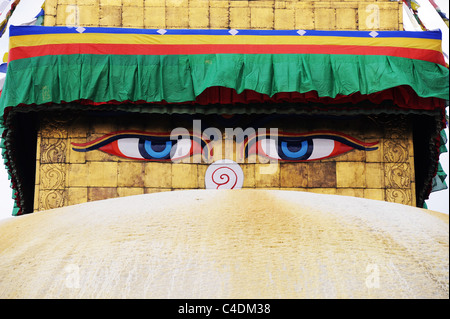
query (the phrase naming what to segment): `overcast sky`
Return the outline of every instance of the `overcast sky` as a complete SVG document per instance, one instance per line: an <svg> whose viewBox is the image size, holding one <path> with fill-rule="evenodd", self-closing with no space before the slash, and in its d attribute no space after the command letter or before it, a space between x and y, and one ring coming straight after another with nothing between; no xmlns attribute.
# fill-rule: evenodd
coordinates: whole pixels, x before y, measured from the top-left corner
<svg viewBox="0 0 450 319"><path fill-rule="evenodd" d="M421 6L419 10L420 17L428 29L441 29L443 33L443 47L448 55L449 37L449 29L436 12L428 0L417 0ZM39 11L44 0L22 0L19 4L10 20L10 24L14 24L18 25L32 21ZM0 164L0 219L11 217L13 202L11 198L12 192L10 186L10 182L7 177L7 173L1 159ZM449 213L449 191L448 190L431 193L430 198L427 202L429 209L435 210L440 212ZM8 33L6 31L5 34L0 40L0 59L3 58L3 54L7 51L8 43L7 37ZM448 17L449 9L449 4L448 0L435 0L435 2ZM441 155L441 163L446 173L449 174L449 154L445 153ZM406 30L412 30L409 22L404 19ZM0 0L0 5L5 1ZM447 129L447 136L449 136L448 127ZM445 181L449 184L449 178ZM447 143L447 148L450 149Z"/></svg>

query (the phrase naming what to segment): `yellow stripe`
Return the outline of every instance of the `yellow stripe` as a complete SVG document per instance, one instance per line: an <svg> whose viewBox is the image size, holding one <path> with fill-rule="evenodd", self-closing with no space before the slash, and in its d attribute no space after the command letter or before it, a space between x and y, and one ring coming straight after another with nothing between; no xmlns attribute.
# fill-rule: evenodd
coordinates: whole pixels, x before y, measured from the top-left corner
<svg viewBox="0 0 450 319"><path fill-rule="evenodd" d="M311 45L346 45L369 46L379 46L409 48L434 50L441 52L441 41L436 39L404 38L369 38L347 37L309 36L230 36L204 35L155 35L133 34L109 34L88 33L84 34L56 34L15 36L10 38L10 49L22 46L33 46L59 44L81 43L92 44L169 44L173 45L192 44L197 45L220 44L249 44L272 45L294 44Z"/></svg>

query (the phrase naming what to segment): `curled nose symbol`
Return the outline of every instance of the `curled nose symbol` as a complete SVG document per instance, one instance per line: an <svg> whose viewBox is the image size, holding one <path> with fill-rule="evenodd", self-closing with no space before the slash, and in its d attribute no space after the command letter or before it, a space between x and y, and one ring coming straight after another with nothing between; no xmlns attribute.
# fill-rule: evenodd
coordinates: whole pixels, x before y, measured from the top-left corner
<svg viewBox="0 0 450 319"><path fill-rule="evenodd" d="M211 164L208 168L205 174L205 189L238 189L242 188L243 183L244 179L244 175L242 170L240 166L235 162L231 160L226 159L222 160L219 160Z"/></svg>

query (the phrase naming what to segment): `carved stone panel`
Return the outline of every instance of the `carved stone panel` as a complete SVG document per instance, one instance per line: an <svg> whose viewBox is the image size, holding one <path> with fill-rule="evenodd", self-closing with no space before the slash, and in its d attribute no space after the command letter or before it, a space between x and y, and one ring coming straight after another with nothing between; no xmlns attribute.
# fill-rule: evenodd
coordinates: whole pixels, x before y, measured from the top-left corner
<svg viewBox="0 0 450 319"><path fill-rule="evenodd" d="M407 205L413 205L412 200L412 193L410 189L386 189L386 201L391 202Z"/></svg>
<svg viewBox="0 0 450 319"><path fill-rule="evenodd" d="M409 163L384 163L385 171L385 178L386 188L391 188L399 189L411 188L411 169Z"/></svg>
<svg viewBox="0 0 450 319"><path fill-rule="evenodd" d="M45 137L50 138L67 138L68 134L67 128L68 124L71 120L66 117L68 116L60 115L56 115L48 118L47 116L41 118L40 131L41 136L45 138Z"/></svg>
<svg viewBox="0 0 450 319"><path fill-rule="evenodd" d="M65 164L42 164L40 167L40 189L65 189Z"/></svg>
<svg viewBox="0 0 450 319"><path fill-rule="evenodd" d="M394 116L377 119L384 127L384 137L390 139L402 139L408 137L409 127L409 121L406 120L405 116L400 115L398 116Z"/></svg>
<svg viewBox="0 0 450 319"><path fill-rule="evenodd" d="M41 163L66 163L67 143L65 139L42 138L40 147L41 155L40 157Z"/></svg>
<svg viewBox="0 0 450 319"><path fill-rule="evenodd" d="M408 141L401 139L385 139L383 145L383 156L385 162L393 163L408 162Z"/></svg>
<svg viewBox="0 0 450 319"><path fill-rule="evenodd" d="M66 192L63 190L41 190L39 194L39 210L45 210L62 207L65 206L66 198Z"/></svg>

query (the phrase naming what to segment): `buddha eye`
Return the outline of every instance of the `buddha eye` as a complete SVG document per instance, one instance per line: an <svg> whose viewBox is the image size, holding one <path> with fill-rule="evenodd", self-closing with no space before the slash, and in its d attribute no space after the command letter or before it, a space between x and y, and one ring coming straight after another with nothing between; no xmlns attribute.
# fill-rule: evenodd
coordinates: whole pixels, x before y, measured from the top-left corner
<svg viewBox="0 0 450 319"><path fill-rule="evenodd" d="M278 152L287 159L298 160L306 159L310 158L314 149L313 140L308 139L304 140L296 140L290 141L282 140L278 148Z"/></svg>
<svg viewBox="0 0 450 319"><path fill-rule="evenodd" d="M108 154L130 159L154 161L171 161L180 159L191 156L201 150L197 141L188 136L182 138L177 140L171 140L169 135L138 132L127 131L123 132L116 132L108 134L91 142L80 144L72 142L73 150L80 152L87 152L95 150L99 150L108 153Z"/></svg>
<svg viewBox="0 0 450 319"><path fill-rule="evenodd" d="M170 154L173 146L173 142L169 140L168 141L162 140L154 140L147 138L120 138L104 146L99 148L101 150L111 154L129 158L140 159L149 159L147 160L156 159L161 160L170 159Z"/></svg>
<svg viewBox="0 0 450 319"><path fill-rule="evenodd" d="M249 144L246 154L257 154L272 159L283 161L308 161L319 160L332 157L337 156L356 149L369 151L379 149L375 146L379 142L371 143L365 143L346 135L339 133L329 133L325 134L320 132L312 133L298 135L280 135L276 138L268 136L259 137L257 141Z"/></svg>

